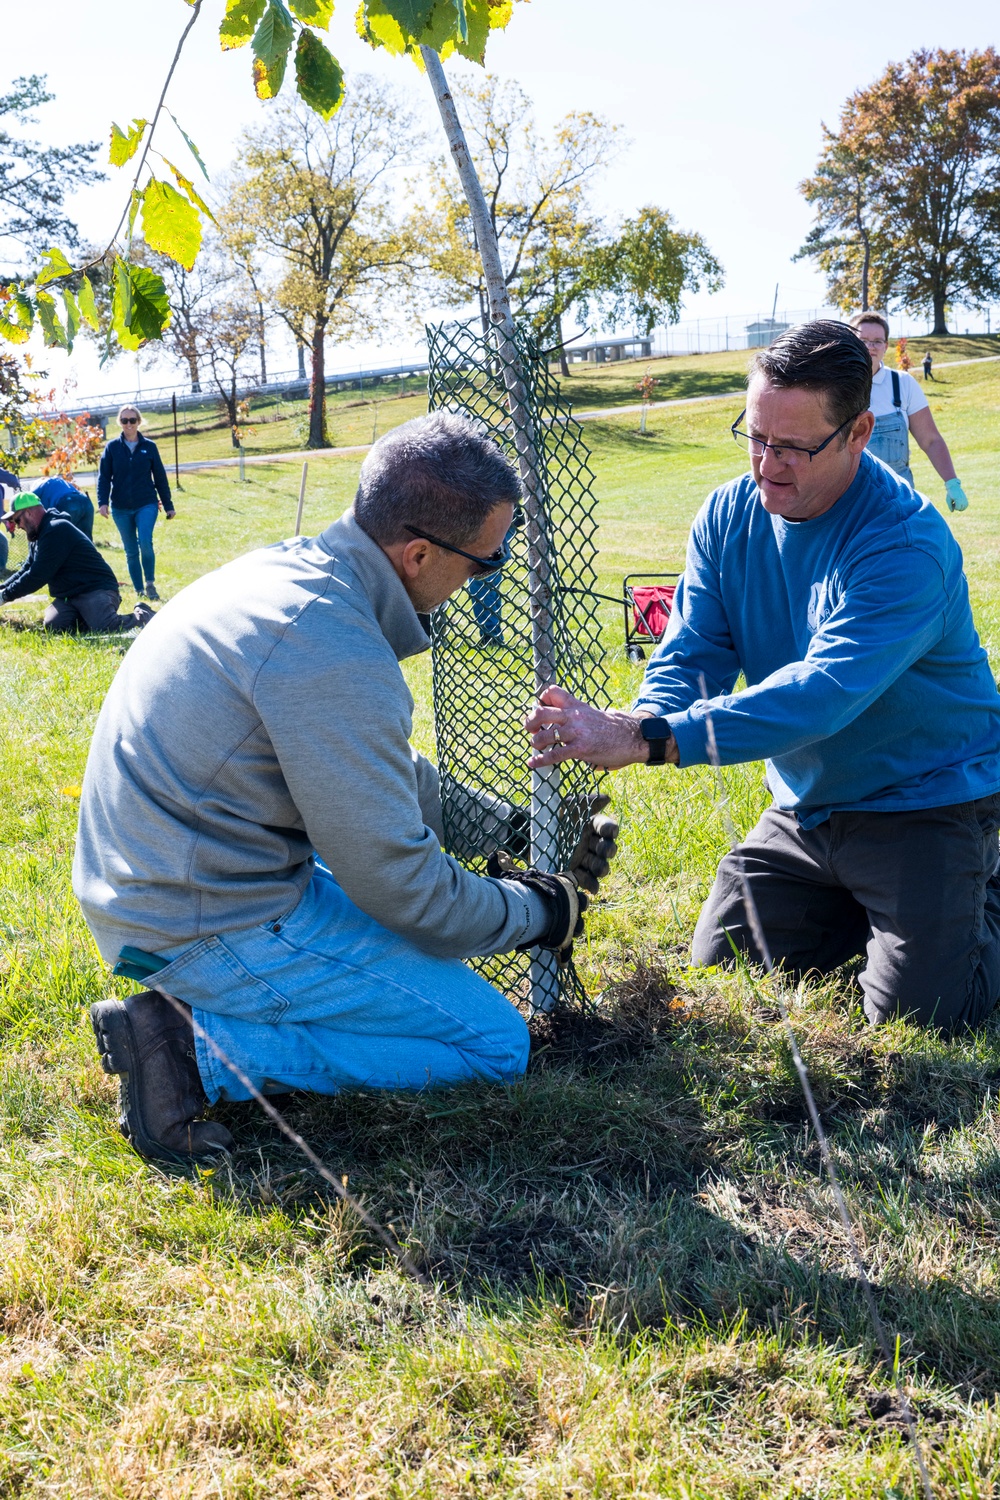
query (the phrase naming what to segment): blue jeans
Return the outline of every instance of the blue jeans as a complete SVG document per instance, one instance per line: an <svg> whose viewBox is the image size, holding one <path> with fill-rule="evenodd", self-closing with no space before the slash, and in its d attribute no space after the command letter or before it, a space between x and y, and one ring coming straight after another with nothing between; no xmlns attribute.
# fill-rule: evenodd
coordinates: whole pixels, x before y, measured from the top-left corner
<svg viewBox="0 0 1000 1500"><path fill-rule="evenodd" d="M155 557L152 540L158 513L158 503L151 503L141 507L136 511L112 509L111 514L120 535L124 547L130 579L137 593L144 592L143 574L148 585L155 582Z"/></svg>
<svg viewBox="0 0 1000 1500"><path fill-rule="evenodd" d="M446 1086L473 1079L501 1082L514 1080L526 1068L529 1042L526 1024L513 1005L461 961L432 957L380 925L353 904L327 870L320 865L294 911L251 929L209 938L187 948L160 950L169 963L150 982L190 1004L200 1026L264 1093L296 1088L328 1094L351 1088L414 1089ZM198 1067L208 1099L247 1099L247 1092L201 1038L196 1038Z"/></svg>

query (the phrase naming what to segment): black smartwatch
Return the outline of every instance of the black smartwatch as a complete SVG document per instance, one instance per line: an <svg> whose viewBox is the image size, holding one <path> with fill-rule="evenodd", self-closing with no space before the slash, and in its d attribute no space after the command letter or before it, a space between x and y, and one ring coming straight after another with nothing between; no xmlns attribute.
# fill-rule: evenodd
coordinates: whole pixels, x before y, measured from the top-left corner
<svg viewBox="0 0 1000 1500"><path fill-rule="evenodd" d="M649 744L649 764L654 765L664 764L666 760L666 752L669 741L674 737L667 718L647 717L640 720L640 728L642 736Z"/></svg>

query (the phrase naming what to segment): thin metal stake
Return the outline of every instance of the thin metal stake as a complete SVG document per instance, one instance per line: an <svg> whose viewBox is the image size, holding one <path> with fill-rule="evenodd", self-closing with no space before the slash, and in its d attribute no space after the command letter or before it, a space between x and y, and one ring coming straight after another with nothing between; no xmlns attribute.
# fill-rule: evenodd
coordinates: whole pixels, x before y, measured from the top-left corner
<svg viewBox="0 0 1000 1500"><path fill-rule="evenodd" d="M172 395L173 433L175 456L175 489L183 493L183 488L180 482L179 473L178 433L177 416L177 406L176 391Z"/></svg>
<svg viewBox="0 0 1000 1500"><path fill-rule="evenodd" d="M303 462L300 486L294 535L298 537L301 533L302 522L308 467L308 462Z"/></svg>
<svg viewBox="0 0 1000 1500"><path fill-rule="evenodd" d="M935 1500L930 1478L917 1432L915 1418L875 1300L874 1293L854 1231L853 1224L805 1065L775 969L757 905L747 878L727 792L724 783L711 712L705 715L708 757L715 773L724 827L736 864L749 925L766 973L773 981L772 992L778 1006L821 1155L883 1360L893 1380L926 1500ZM699 673L702 698L707 702L709 696L704 676Z"/></svg>

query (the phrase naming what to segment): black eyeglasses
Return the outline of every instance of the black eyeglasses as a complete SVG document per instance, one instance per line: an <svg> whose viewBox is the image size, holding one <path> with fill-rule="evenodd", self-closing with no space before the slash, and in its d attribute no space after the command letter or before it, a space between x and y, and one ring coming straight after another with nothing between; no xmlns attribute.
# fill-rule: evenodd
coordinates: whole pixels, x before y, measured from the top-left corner
<svg viewBox="0 0 1000 1500"><path fill-rule="evenodd" d="M784 455L806 455L810 461L825 449L844 429L855 421L863 412L857 412L842 423L816 448L810 449L788 444L774 445L740 430L738 425L746 415L746 408L731 426L731 432L738 446L755 457L762 457L765 451L771 451L777 461L782 463ZM787 462L796 463L798 458L788 458Z"/></svg>
<svg viewBox="0 0 1000 1500"><path fill-rule="evenodd" d="M479 571L484 573L496 571L502 568L509 559L510 555L506 540L495 553L486 558L474 555L454 545L425 532L407 523L404 528L417 537L443 549L460 556L477 565Z"/></svg>

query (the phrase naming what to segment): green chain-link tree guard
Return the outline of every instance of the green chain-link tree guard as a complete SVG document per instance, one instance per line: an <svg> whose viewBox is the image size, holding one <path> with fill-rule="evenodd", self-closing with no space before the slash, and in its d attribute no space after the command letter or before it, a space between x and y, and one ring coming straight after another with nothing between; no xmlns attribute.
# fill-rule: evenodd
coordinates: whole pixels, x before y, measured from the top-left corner
<svg viewBox="0 0 1000 1500"><path fill-rule="evenodd" d="M564 865L577 842L599 782L595 772L571 761L556 771L533 776L525 764L529 747L522 723L541 675L594 702L606 702L607 690L595 596L596 523L592 473L582 431L533 340L519 329L514 344L539 466L541 515L514 529L509 540L511 559L500 575L481 576L433 613L431 626L435 725L447 850L469 867L482 872L489 854L503 848L521 863L539 859L540 845L554 847ZM461 412L479 420L516 464L514 432L496 343L475 324L451 323L427 328L429 356L429 408ZM525 953L474 960L476 968L515 1001L540 1005L555 999L580 1001L583 992L572 964L547 979Z"/></svg>

